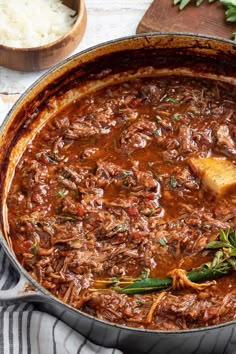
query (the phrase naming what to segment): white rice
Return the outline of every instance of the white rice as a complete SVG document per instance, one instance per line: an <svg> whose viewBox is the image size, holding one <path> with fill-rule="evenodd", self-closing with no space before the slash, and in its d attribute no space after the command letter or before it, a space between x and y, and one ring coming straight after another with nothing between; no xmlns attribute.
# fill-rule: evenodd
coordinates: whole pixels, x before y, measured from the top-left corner
<svg viewBox="0 0 236 354"><path fill-rule="evenodd" d="M0 44L18 48L26 48L35 47L47 44L56 40L68 32L71 28L76 20L75 11L62 4L61 0L0 0Z"/></svg>

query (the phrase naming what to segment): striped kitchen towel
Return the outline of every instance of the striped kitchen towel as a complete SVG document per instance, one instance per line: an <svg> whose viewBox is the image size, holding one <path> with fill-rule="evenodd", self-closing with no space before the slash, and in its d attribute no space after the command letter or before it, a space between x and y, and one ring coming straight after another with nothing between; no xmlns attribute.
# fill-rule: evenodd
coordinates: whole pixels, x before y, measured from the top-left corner
<svg viewBox="0 0 236 354"><path fill-rule="evenodd" d="M122 354L118 349L110 349L98 346L90 342L63 322L52 316L46 313L38 311L32 304L27 303L7 305L1 303L0 310L0 354L78 354L92 354L96 353L105 354ZM6 255L0 245L0 290L12 289L17 282L17 275L10 263Z"/></svg>

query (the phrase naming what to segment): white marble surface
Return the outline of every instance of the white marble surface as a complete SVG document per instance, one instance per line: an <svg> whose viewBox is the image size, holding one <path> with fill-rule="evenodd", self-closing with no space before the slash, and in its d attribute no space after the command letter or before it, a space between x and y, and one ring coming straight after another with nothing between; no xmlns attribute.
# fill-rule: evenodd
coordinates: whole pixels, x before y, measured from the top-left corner
<svg viewBox="0 0 236 354"><path fill-rule="evenodd" d="M121 37L135 34L137 26L145 12L153 0L118 0L114 1L110 0L85 0L88 17L86 32L81 42L76 50L73 54L97 44L113 39ZM41 76L44 72L25 73L15 71L0 67L0 123L2 122L6 114L16 100L35 80Z"/></svg>

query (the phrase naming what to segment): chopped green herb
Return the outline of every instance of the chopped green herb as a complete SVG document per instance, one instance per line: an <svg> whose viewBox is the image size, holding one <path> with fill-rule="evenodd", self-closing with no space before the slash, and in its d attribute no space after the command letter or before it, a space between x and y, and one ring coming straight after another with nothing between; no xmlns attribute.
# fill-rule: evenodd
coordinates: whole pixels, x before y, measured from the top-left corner
<svg viewBox="0 0 236 354"><path fill-rule="evenodd" d="M171 186L172 188L176 188L178 183L177 182L174 176L171 176L170 181Z"/></svg>
<svg viewBox="0 0 236 354"><path fill-rule="evenodd" d="M46 157L48 161L52 163L56 163L57 162L57 158L54 154L54 156L47 155Z"/></svg>
<svg viewBox="0 0 236 354"><path fill-rule="evenodd" d="M154 215L156 210L154 209L149 209L149 212L147 216L150 217Z"/></svg>
<svg viewBox="0 0 236 354"><path fill-rule="evenodd" d="M128 176L133 175L133 172L131 171L123 171L122 175L123 175L124 178L127 178Z"/></svg>
<svg viewBox="0 0 236 354"><path fill-rule="evenodd" d="M70 216L64 215L61 217L66 221L74 221L78 219L74 216Z"/></svg>
<svg viewBox="0 0 236 354"><path fill-rule="evenodd" d="M58 195L62 198L66 197L65 196L64 191L62 190L58 190Z"/></svg>
<svg viewBox="0 0 236 354"><path fill-rule="evenodd" d="M110 127L103 127L105 128L101 128L101 132L102 134L106 134L110 132Z"/></svg>
<svg viewBox="0 0 236 354"><path fill-rule="evenodd" d="M158 121L162 121L162 118L158 115L156 115L155 119Z"/></svg>
<svg viewBox="0 0 236 354"><path fill-rule="evenodd" d="M36 242L31 246L33 247L31 247L35 256L38 254L38 243Z"/></svg>
<svg viewBox="0 0 236 354"><path fill-rule="evenodd" d="M49 226L52 224L48 221L44 221L44 225Z"/></svg>
<svg viewBox="0 0 236 354"><path fill-rule="evenodd" d="M161 128L157 129L156 129L154 133L154 134L158 136L162 136L162 132Z"/></svg>
<svg viewBox="0 0 236 354"><path fill-rule="evenodd" d="M148 166L151 167L154 165L154 162L148 162Z"/></svg>
<svg viewBox="0 0 236 354"><path fill-rule="evenodd" d="M204 228L209 228L207 229L211 228L211 225L210 224L206 224L205 223Z"/></svg>
<svg viewBox="0 0 236 354"><path fill-rule="evenodd" d="M166 246L168 242L167 241L165 237L163 237L161 238L157 241L161 244L159 245Z"/></svg>
<svg viewBox="0 0 236 354"><path fill-rule="evenodd" d="M169 98L166 98L166 102L178 103L176 102L178 102L176 98L171 97L167 97Z"/></svg>
<svg viewBox="0 0 236 354"><path fill-rule="evenodd" d="M181 119L181 115L178 113L176 113L172 115L171 118L178 121Z"/></svg>
<svg viewBox="0 0 236 354"><path fill-rule="evenodd" d="M124 227L123 225L117 225L116 227L111 230L115 232L116 232L121 230L125 228Z"/></svg>
<svg viewBox="0 0 236 354"><path fill-rule="evenodd" d="M139 279L144 279L149 277L150 273L150 269L148 268L144 268L142 271L140 277L139 275Z"/></svg>
<svg viewBox="0 0 236 354"><path fill-rule="evenodd" d="M136 297L136 302L137 306L139 306L143 305L144 302L142 298L140 297Z"/></svg>

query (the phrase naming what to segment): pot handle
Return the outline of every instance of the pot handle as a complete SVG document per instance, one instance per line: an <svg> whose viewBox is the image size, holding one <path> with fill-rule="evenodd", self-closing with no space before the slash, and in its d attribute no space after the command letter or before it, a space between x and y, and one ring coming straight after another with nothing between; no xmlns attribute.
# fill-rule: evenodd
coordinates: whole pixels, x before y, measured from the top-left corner
<svg viewBox="0 0 236 354"><path fill-rule="evenodd" d="M25 277L24 275L20 274L20 276L17 284L13 287L9 289L5 290L0 290L0 302L13 302L34 301L43 301L44 295L38 290L33 287L28 281Z"/></svg>

